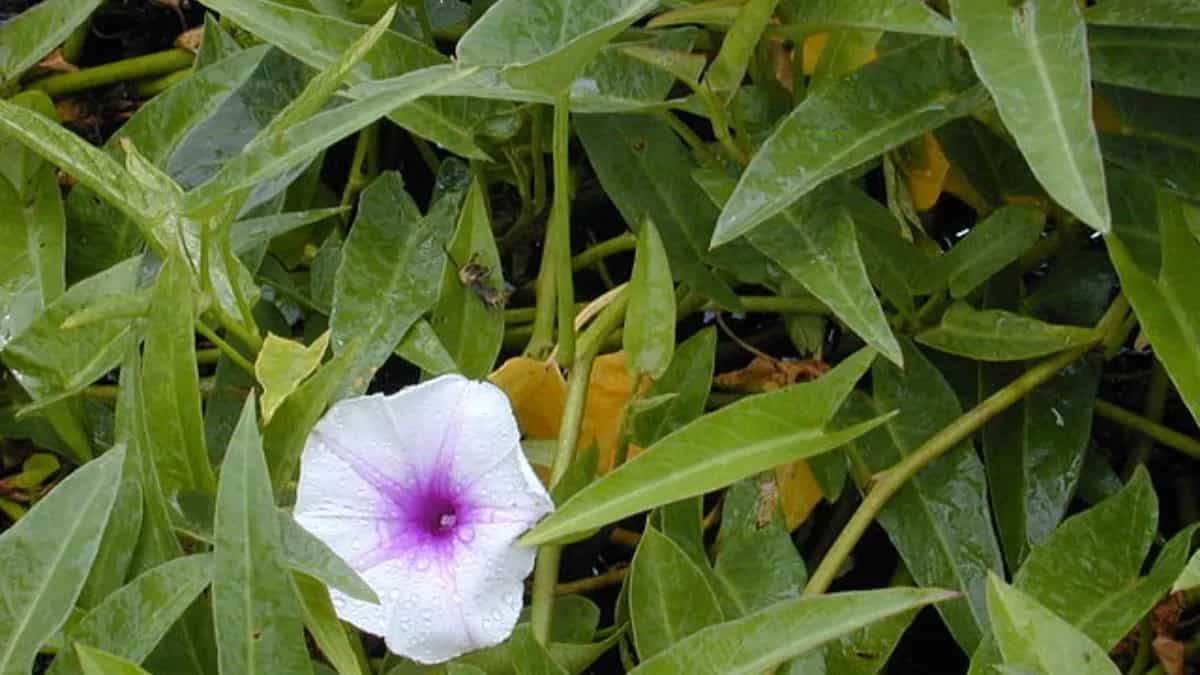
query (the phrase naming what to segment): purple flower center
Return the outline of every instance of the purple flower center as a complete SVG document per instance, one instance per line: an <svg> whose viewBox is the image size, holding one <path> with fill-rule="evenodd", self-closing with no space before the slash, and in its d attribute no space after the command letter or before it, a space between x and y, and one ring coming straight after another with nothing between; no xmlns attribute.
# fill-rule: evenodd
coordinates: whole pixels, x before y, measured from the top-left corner
<svg viewBox="0 0 1200 675"><path fill-rule="evenodd" d="M392 495L392 500L404 512L409 522L409 527L423 531L428 537L441 538L453 536L460 519L460 512L464 510L455 495L443 493L439 490L430 490L428 494L421 495L419 488L415 494Z"/></svg>

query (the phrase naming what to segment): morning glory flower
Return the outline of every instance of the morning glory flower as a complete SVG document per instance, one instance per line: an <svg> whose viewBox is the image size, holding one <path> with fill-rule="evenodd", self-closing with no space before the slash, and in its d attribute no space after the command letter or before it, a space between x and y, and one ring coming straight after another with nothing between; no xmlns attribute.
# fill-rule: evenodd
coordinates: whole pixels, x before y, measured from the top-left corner
<svg viewBox="0 0 1200 675"><path fill-rule="evenodd" d="M515 539L554 507L521 451L517 426L507 396L492 384L448 374L388 396L378 394L347 399L335 404L311 432L302 456L294 518L349 563L380 598L381 604L366 603L331 589L331 598L340 618L371 634L383 636L390 650L421 663L440 663L472 650L498 644L512 632L522 607L523 581L533 567L535 549L515 545Z"/></svg>

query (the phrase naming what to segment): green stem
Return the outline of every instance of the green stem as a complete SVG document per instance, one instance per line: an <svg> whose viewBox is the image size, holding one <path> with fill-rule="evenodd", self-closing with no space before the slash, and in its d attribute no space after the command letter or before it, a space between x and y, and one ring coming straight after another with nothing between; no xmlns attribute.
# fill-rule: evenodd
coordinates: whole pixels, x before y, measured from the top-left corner
<svg viewBox="0 0 1200 675"><path fill-rule="evenodd" d="M426 165L435 176L439 173L441 162L434 149L426 140L415 134L409 134L413 142Z"/></svg>
<svg viewBox="0 0 1200 675"><path fill-rule="evenodd" d="M1164 415L1166 401L1169 390L1169 380L1164 368L1159 361L1155 360L1152 367L1151 376L1143 409L1143 417L1154 423L1160 423ZM1137 466L1145 464L1149 457L1154 445L1154 438L1144 433L1138 436L1125 465L1124 472L1126 478L1132 475Z"/></svg>
<svg viewBox="0 0 1200 675"><path fill-rule="evenodd" d="M217 335L215 331L201 321L196 321L195 326L196 331L203 336L219 349L230 361L241 368L253 377L257 377L253 364L248 360L236 349L226 341Z"/></svg>
<svg viewBox="0 0 1200 675"><path fill-rule="evenodd" d="M378 139L379 131L379 123L373 123L364 129L358 134L349 172L340 202L342 208L347 209L345 218L349 218L349 209L369 180L368 160Z"/></svg>
<svg viewBox="0 0 1200 675"><path fill-rule="evenodd" d="M726 117L724 106L715 93L706 87L701 85L697 90L707 106L714 135L729 158L741 167L749 164L749 154L738 145L729 133L729 124Z"/></svg>
<svg viewBox="0 0 1200 675"><path fill-rule="evenodd" d="M1154 636L1153 626L1149 620L1143 620L1140 625L1138 644L1133 663L1127 671L1128 675L1143 675L1152 663L1153 654L1152 643Z"/></svg>
<svg viewBox="0 0 1200 675"><path fill-rule="evenodd" d="M635 249L637 238L632 232L625 233L597 243L572 258L571 265L572 270L577 271L584 269L593 265L607 257Z"/></svg>
<svg viewBox="0 0 1200 675"><path fill-rule="evenodd" d="M1095 413L1099 416L1132 429L1150 439L1194 458L1200 459L1200 440L1191 437L1169 428L1153 420L1103 400L1096 399L1095 404Z"/></svg>
<svg viewBox="0 0 1200 675"><path fill-rule="evenodd" d="M818 315L829 314L828 308L822 303L814 298L791 297L785 296L740 296L739 298L746 312L755 313L781 313L814 314ZM705 310L720 311L720 307L712 303L704 305Z"/></svg>
<svg viewBox="0 0 1200 675"><path fill-rule="evenodd" d="M51 76L31 83L27 89L44 91L48 96L56 98L120 82L148 78L167 74L191 66L195 58L193 53L184 49L173 49L105 64L68 73Z"/></svg>
<svg viewBox="0 0 1200 675"><path fill-rule="evenodd" d="M134 87L134 91L137 96L141 98L152 98L191 76L194 71L190 68L185 68L168 74L163 76L138 82Z"/></svg>
<svg viewBox="0 0 1200 675"><path fill-rule="evenodd" d="M574 361L575 349L573 272L572 268L570 223L571 215L571 192L569 146L570 115L569 98L563 94L556 103L554 109L552 156L554 175L554 191L550 227L557 231L557 250L549 252L555 256L553 268L556 272L555 291L557 308L558 360L560 364L569 364Z"/></svg>
<svg viewBox="0 0 1200 675"><path fill-rule="evenodd" d="M725 165L719 158L697 134L672 111L662 111L661 117L688 145L698 157L702 163L710 167L721 167Z"/></svg>
<svg viewBox="0 0 1200 675"><path fill-rule="evenodd" d="M593 362L608 337L623 321L629 293L623 290L599 315L580 337L577 353L570 372L556 451L548 484L551 491L558 484L573 461L580 433ZM557 545L545 545L540 547L537 555L533 585L531 620L536 639L544 645L548 642L562 547Z"/></svg>
<svg viewBox="0 0 1200 675"><path fill-rule="evenodd" d="M1123 319L1128 306L1119 295L1096 326L1101 337L1097 342L1072 349L1050 358L1033 367L944 428L899 462L877 476L878 480L866 493L863 500L811 577L805 589L805 594L814 595L826 592L864 533L893 495L921 470L971 436L985 424L1092 349Z"/></svg>

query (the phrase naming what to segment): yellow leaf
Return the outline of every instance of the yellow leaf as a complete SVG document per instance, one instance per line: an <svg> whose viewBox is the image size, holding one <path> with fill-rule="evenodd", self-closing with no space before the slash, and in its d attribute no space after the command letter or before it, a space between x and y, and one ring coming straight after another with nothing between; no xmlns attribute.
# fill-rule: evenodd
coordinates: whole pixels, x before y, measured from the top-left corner
<svg viewBox="0 0 1200 675"><path fill-rule="evenodd" d="M810 76L814 73L821 54L828 42L830 37L829 33L815 33L806 37L803 43L802 60L803 73Z"/></svg>
<svg viewBox="0 0 1200 675"><path fill-rule="evenodd" d="M793 531L806 520L823 496L821 489L807 462L803 460L792 462L775 468L775 477L778 489L778 498L788 531Z"/></svg>
<svg viewBox="0 0 1200 675"><path fill-rule="evenodd" d="M634 391L634 378L626 368L625 356L622 351L599 356L594 362L589 382L588 394L578 447L589 447L594 441L599 449L598 474L603 475L613 468L625 409Z"/></svg>
<svg viewBox="0 0 1200 675"><path fill-rule="evenodd" d="M1093 117L1095 126L1098 131L1106 133L1119 134L1125 133L1124 129L1124 125L1119 114L1109 101L1101 96L1093 94Z"/></svg>
<svg viewBox="0 0 1200 675"><path fill-rule="evenodd" d="M943 190L949 168L949 163L935 137L930 133L925 133L916 152L902 153L904 161L903 169L909 190L912 196L914 207L919 211L929 210L936 203Z"/></svg>
<svg viewBox="0 0 1200 675"><path fill-rule="evenodd" d="M758 355L744 368L719 374L714 379L714 384L722 389L744 393L760 393L772 391L794 383L814 379L829 370L828 366L822 362L811 360L787 361L772 359Z"/></svg>
<svg viewBox="0 0 1200 675"><path fill-rule="evenodd" d="M523 436L532 439L552 439L558 436L566 395L566 386L561 373L555 363L520 356L509 359L498 369L489 376L489 380L508 395Z"/></svg>

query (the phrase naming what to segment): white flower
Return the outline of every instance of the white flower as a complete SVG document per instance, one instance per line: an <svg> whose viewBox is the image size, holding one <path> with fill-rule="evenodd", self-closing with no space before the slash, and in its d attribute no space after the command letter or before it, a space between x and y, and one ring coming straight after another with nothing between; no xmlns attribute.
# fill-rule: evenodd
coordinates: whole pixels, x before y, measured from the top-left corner
<svg viewBox="0 0 1200 675"><path fill-rule="evenodd" d="M514 545L515 539L554 507L521 451L517 426L506 394L491 384L448 374L389 396L377 395L352 398L336 403L312 431L303 453L294 519L342 556L380 597L381 605L355 600L331 588L332 600L339 616L364 631L384 637L391 651L423 663L437 663L502 641L512 632L522 606L523 580L532 569L535 549Z"/></svg>

